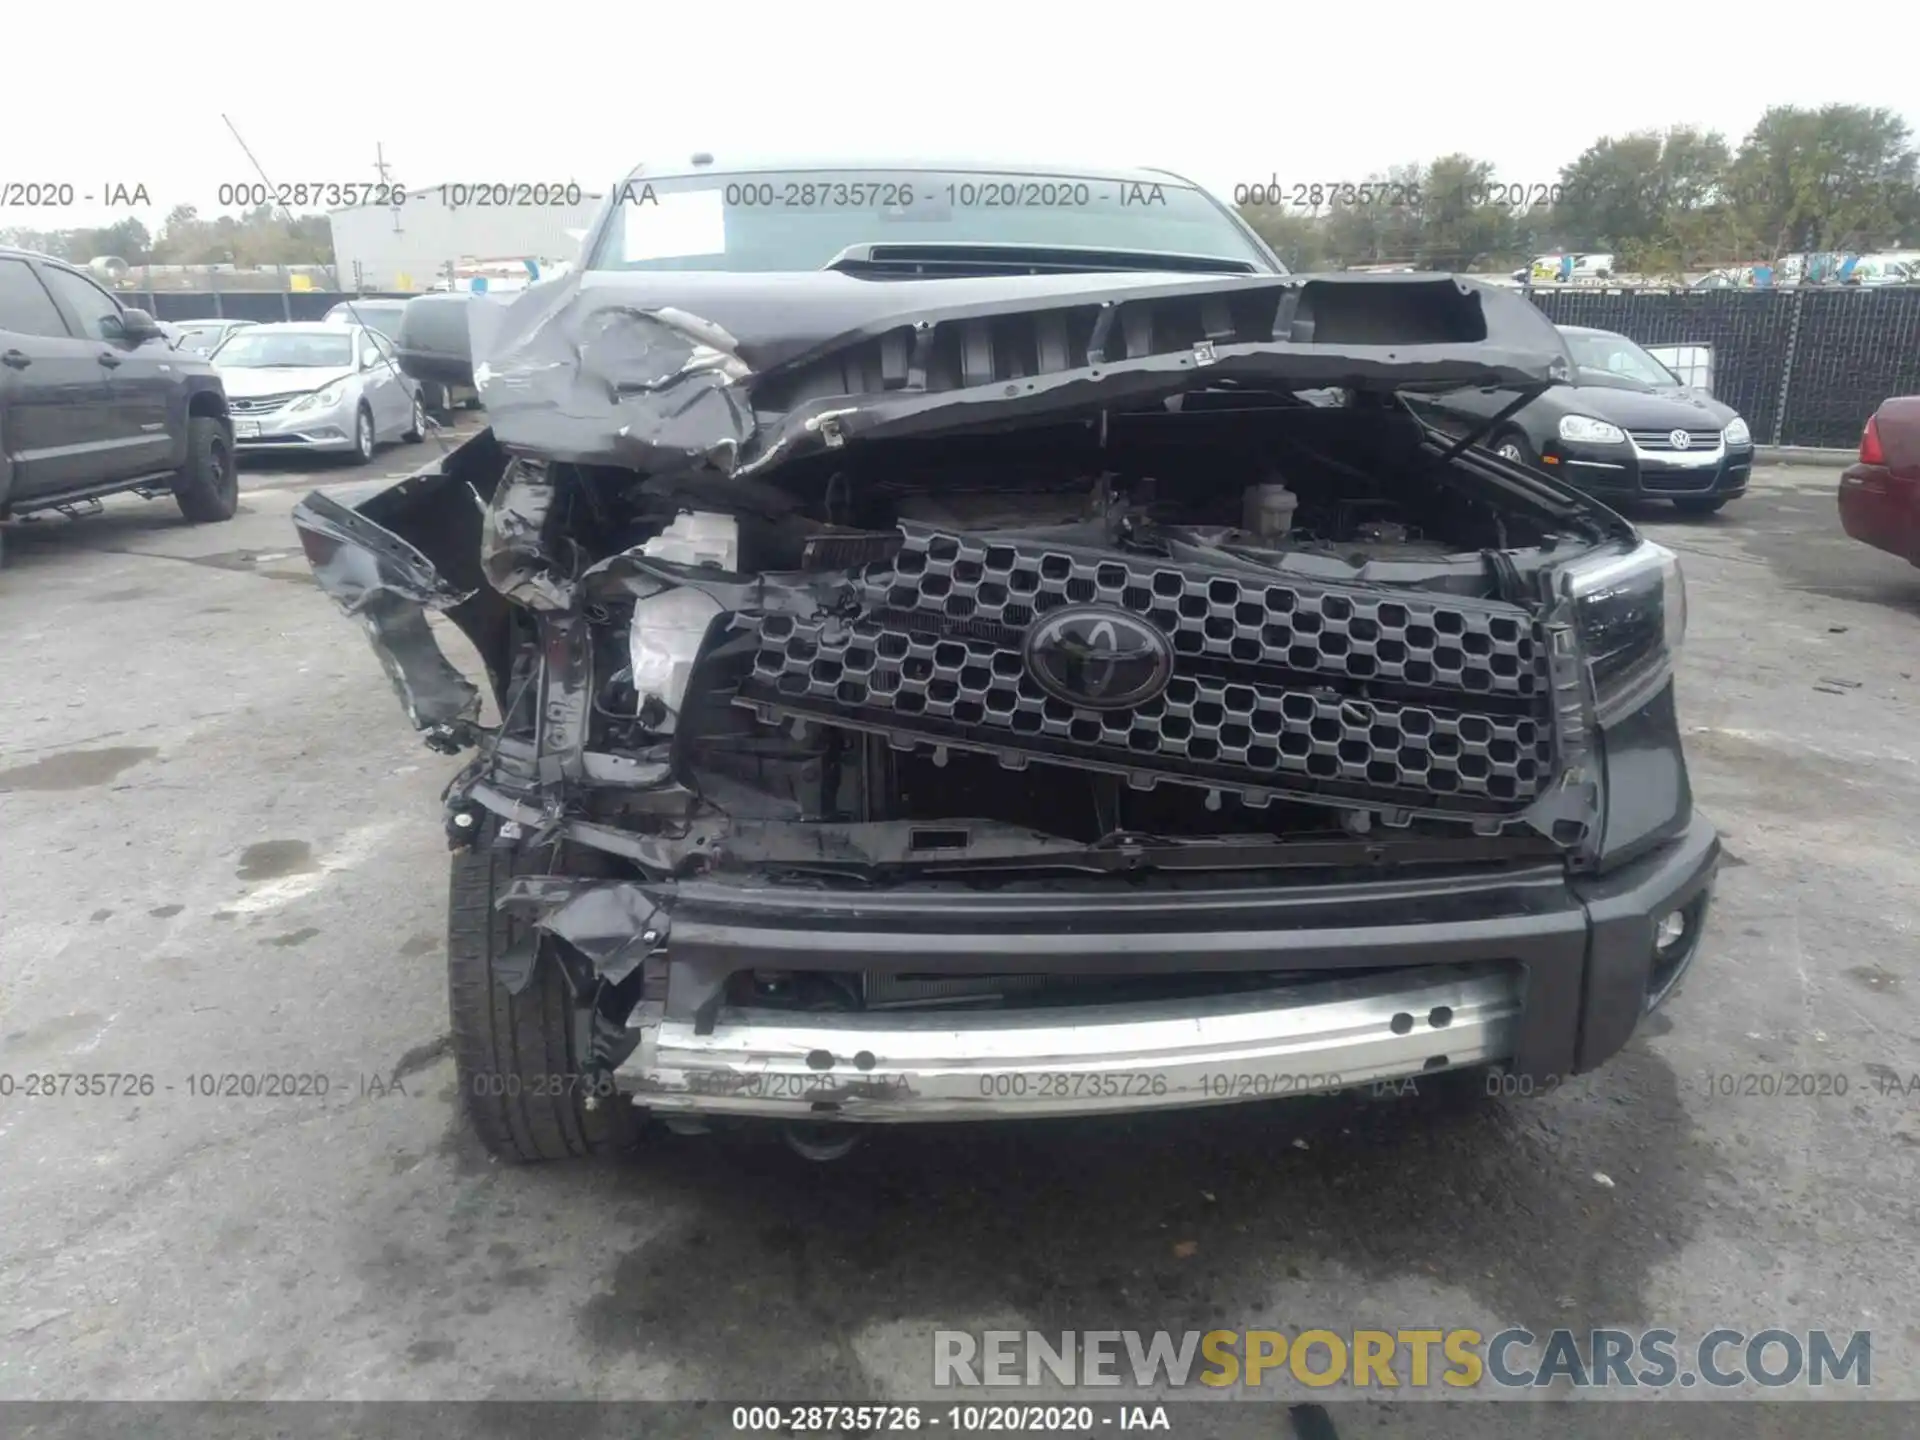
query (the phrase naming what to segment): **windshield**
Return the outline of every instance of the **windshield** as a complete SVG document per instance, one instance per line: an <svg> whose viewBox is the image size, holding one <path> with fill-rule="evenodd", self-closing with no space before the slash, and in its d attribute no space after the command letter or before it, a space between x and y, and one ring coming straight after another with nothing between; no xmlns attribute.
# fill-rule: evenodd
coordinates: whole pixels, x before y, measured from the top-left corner
<svg viewBox="0 0 1920 1440"><path fill-rule="evenodd" d="M1268 272L1273 266L1221 204L1187 184L947 170L759 172L627 182L615 194L615 205L588 268L602 270L804 271L821 269L849 246L860 244L984 243L1067 246L1228 258Z"/></svg>
<svg viewBox="0 0 1920 1440"><path fill-rule="evenodd" d="M179 326L176 342L176 349L205 354L216 348L227 331L225 326Z"/></svg>
<svg viewBox="0 0 1920 1440"><path fill-rule="evenodd" d="M243 368L280 367L318 368L350 368L354 363L352 336L350 332L280 331L268 329L243 329L235 332L214 354L221 366Z"/></svg>
<svg viewBox="0 0 1920 1440"><path fill-rule="evenodd" d="M1582 333L1562 331L1563 337L1576 364L1583 370L1599 371L1654 387L1671 387L1682 383L1675 375L1643 349L1621 335Z"/></svg>
<svg viewBox="0 0 1920 1440"><path fill-rule="evenodd" d="M367 304L342 305L332 308L324 318L327 323L352 324L357 323L377 331L390 339L398 339L403 306L384 307Z"/></svg>

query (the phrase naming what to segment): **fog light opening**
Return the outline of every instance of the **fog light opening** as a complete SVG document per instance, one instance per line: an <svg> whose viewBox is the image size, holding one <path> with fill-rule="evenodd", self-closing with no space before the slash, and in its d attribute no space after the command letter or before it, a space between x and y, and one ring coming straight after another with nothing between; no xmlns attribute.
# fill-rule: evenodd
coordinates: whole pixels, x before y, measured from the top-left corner
<svg viewBox="0 0 1920 1440"><path fill-rule="evenodd" d="M1649 1012L1666 999L1683 974L1697 949L1708 898L1703 892L1682 906L1658 917L1654 923L1653 946L1646 987L1646 1007Z"/></svg>
<svg viewBox="0 0 1920 1440"><path fill-rule="evenodd" d="M1674 910L1661 917L1655 927L1655 947L1658 954L1665 955L1674 951L1688 936L1689 928L1685 910Z"/></svg>

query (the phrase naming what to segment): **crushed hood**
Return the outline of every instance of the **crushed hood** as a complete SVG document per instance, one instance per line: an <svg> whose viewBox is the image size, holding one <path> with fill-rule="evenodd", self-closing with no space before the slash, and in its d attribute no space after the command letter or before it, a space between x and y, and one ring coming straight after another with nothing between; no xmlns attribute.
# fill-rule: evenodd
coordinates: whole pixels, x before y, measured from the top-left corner
<svg viewBox="0 0 1920 1440"><path fill-rule="evenodd" d="M880 279L823 273L586 272L534 286L509 301L476 298L466 306L471 372L497 438L508 450L571 462L615 465L657 474L697 467L745 475L858 440L1070 419L1112 408L1167 403L1184 391L1237 384L1253 388L1443 391L1466 386L1541 388L1567 382L1573 365L1558 331L1522 294L1453 275L1176 276L1132 273Z"/></svg>

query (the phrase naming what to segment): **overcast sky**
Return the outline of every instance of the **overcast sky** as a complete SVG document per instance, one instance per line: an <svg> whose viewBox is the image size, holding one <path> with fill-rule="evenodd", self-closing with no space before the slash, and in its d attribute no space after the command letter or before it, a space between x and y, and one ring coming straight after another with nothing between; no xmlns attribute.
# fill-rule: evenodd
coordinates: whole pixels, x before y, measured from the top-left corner
<svg viewBox="0 0 1920 1440"><path fill-rule="evenodd" d="M228 113L274 181L374 181L377 144L404 182L576 179L597 189L641 160L678 162L697 149L716 155L929 156L1167 166L1227 196L1237 182L1357 181L1389 165L1458 150L1493 161L1503 182L1544 183L1597 136L1686 122L1721 130L1735 145L1769 103L1889 105L1920 125L1920 92L1908 63L1875 63L1873 55L1911 55L1920 24L1910 7L1822 11L1806 26L1789 10L1714 7L1695 13L1556 7L1321 6L1223 3L1059 10L1045 3L747 4L492 7L409 3L242 9L114 5L98 1L83 11L31 5L10 18L5 84L11 121L0 133L0 182L66 182L97 200L63 209L0 209L0 224L52 229L107 224L128 214L99 204L111 184L145 185L153 208L134 212L152 229L179 202L214 213L218 185L256 175L220 117Z"/></svg>

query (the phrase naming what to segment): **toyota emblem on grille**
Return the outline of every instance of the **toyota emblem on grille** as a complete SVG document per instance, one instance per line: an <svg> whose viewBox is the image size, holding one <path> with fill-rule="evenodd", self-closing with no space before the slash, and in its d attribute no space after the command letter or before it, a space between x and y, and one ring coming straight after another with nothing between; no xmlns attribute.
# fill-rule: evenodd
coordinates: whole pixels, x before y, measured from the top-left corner
<svg viewBox="0 0 1920 1440"><path fill-rule="evenodd" d="M1683 429L1676 429L1671 432L1669 437L1672 447L1677 450L1685 450L1690 448L1692 442L1689 432Z"/></svg>
<svg viewBox="0 0 1920 1440"><path fill-rule="evenodd" d="M1041 618L1031 628L1024 647L1027 670L1045 693L1077 707L1099 710L1115 710L1139 705L1160 695L1169 681L1174 658L1171 646L1159 629L1124 611L1101 606L1078 606L1057 610Z"/></svg>

